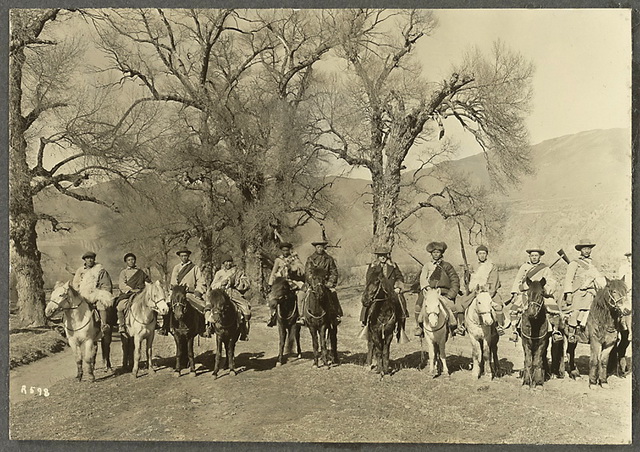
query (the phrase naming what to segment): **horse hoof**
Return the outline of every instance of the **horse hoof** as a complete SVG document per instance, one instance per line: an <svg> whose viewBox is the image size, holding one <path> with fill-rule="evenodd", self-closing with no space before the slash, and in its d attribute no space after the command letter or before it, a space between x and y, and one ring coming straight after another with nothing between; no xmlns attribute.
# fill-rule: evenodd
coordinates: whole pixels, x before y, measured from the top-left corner
<svg viewBox="0 0 640 452"><path fill-rule="evenodd" d="M610 389L610 385L607 383L602 383L601 386L604 389Z"/></svg>
<svg viewBox="0 0 640 452"><path fill-rule="evenodd" d="M238 373L234 370L230 370L229 373L230 376L236 376L237 374Z"/></svg>
<svg viewBox="0 0 640 452"><path fill-rule="evenodd" d="M181 373L179 372L174 372L174 377L176 377L176 378L181 376Z"/></svg>
<svg viewBox="0 0 640 452"><path fill-rule="evenodd" d="M312 364L312 368L317 368L318 366L318 364L314 363Z"/></svg>
<svg viewBox="0 0 640 452"><path fill-rule="evenodd" d="M300 352L297 356L298 359L301 359L302 358L302 354Z"/></svg>
<svg viewBox="0 0 640 452"><path fill-rule="evenodd" d="M593 384L589 384L589 389L593 391L595 391L597 389L597 385Z"/></svg>
<svg viewBox="0 0 640 452"><path fill-rule="evenodd" d="M276 367L281 367L282 363L278 361L277 363L276 361Z"/></svg>
<svg viewBox="0 0 640 452"><path fill-rule="evenodd" d="M212 375L214 379L218 379L218 375L214 373Z"/></svg>

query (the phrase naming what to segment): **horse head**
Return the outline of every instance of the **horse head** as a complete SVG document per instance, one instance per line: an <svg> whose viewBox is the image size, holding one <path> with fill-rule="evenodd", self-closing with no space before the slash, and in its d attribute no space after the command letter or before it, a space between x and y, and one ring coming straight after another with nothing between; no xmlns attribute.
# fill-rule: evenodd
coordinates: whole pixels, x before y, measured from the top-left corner
<svg viewBox="0 0 640 452"><path fill-rule="evenodd" d="M364 299L371 303L377 300L382 300L387 298L388 294L387 294L381 279L382 275L382 269L377 266L371 268L370 272L368 275L368 280L364 290L364 294L363 295Z"/></svg>
<svg viewBox="0 0 640 452"><path fill-rule="evenodd" d="M144 297L144 301L147 306L161 315L167 314L169 310L169 307L166 301L166 296L164 290L158 280L154 283L149 283L145 282Z"/></svg>
<svg viewBox="0 0 640 452"><path fill-rule="evenodd" d="M489 293L482 287L477 287L477 294L475 298L476 308L476 312L482 324L488 326L492 325L494 321L492 313L492 299Z"/></svg>
<svg viewBox="0 0 640 452"><path fill-rule="evenodd" d="M441 311L441 304L440 299L441 293L441 289L434 289L429 287L423 291L424 295L424 302L423 306L425 317L425 319L429 324L431 328L436 328L439 323L439 315Z"/></svg>
<svg viewBox="0 0 640 452"><path fill-rule="evenodd" d="M45 308L45 316L50 317L57 312L64 309L71 309L70 294L70 290L74 290L70 286L70 282L68 281L65 283L56 282L53 290L50 296L50 299Z"/></svg>
<svg viewBox="0 0 640 452"><path fill-rule="evenodd" d="M172 287L171 300L171 309L173 312L175 318L179 321L182 319L185 313L186 309L187 297L186 299L187 290L186 286L182 285Z"/></svg>
<svg viewBox="0 0 640 452"><path fill-rule="evenodd" d="M530 318L536 318L540 313L544 304L544 298L546 279L544 278L536 281L532 281L527 277L525 281L528 287L527 292L527 297L525 301L527 307L525 307L527 314Z"/></svg>
<svg viewBox="0 0 640 452"><path fill-rule="evenodd" d="M610 279L606 278L606 285L603 291L605 301L609 308L615 310L621 315L626 315L631 312L627 293L627 289L624 278L619 280L615 279Z"/></svg>
<svg viewBox="0 0 640 452"><path fill-rule="evenodd" d="M207 303L211 308L210 319L211 323L224 326L228 323L224 320L231 318L231 321L235 321L236 315L234 306L226 292L220 289L213 289L206 292Z"/></svg>
<svg viewBox="0 0 640 452"><path fill-rule="evenodd" d="M290 285L286 278L282 277L276 277L271 287L271 290L269 294L269 298L275 301L279 304L286 299L291 296L292 292Z"/></svg>
<svg viewBox="0 0 640 452"><path fill-rule="evenodd" d="M312 290L319 291L324 290L325 286L326 273L327 273L325 269L320 267L316 267L311 270L309 277L309 284Z"/></svg>

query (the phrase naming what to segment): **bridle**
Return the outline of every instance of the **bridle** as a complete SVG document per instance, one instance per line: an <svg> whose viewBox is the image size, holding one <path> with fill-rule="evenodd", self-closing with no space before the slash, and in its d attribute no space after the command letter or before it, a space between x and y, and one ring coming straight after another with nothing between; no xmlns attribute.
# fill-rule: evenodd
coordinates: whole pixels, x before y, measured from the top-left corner
<svg viewBox="0 0 640 452"><path fill-rule="evenodd" d="M69 302L70 297L69 294L69 289L67 289L62 298L60 302L56 302L50 298L50 302L57 306L56 307L51 315L59 311L69 311L77 309L85 302L91 309L91 313L87 321L80 327L75 329L69 328L65 322L64 328L68 331L73 332L80 331L86 327L91 321L93 317L93 307L81 296L79 296L80 302L76 306L62 307L60 305L65 302Z"/></svg>
<svg viewBox="0 0 640 452"><path fill-rule="evenodd" d="M319 300L322 295L324 284L321 282L314 281L310 286L309 290L314 293L317 300ZM322 307L318 301L318 305L322 309L322 313L318 317L310 312L307 304L306 310L307 315L314 319L322 319L326 314L326 310ZM320 296L318 293L319 290Z"/></svg>
<svg viewBox="0 0 640 452"><path fill-rule="evenodd" d="M544 298L543 294L540 294L540 296L535 298L536 299L532 300L527 295L527 308L532 305L537 308L536 309L535 314L534 313L533 317L537 317L541 310L543 305L544 305Z"/></svg>
<svg viewBox="0 0 640 452"><path fill-rule="evenodd" d="M614 298L613 294L614 290L607 290L606 292L607 298L605 298L605 301L610 308L615 310L619 312L623 312L620 306L621 302L626 296L626 294L622 295L618 298Z"/></svg>
<svg viewBox="0 0 640 452"><path fill-rule="evenodd" d="M158 304L163 301L166 301L166 299L167 298L163 297L156 300L157 299L151 299L152 303L153 301L153 306L149 306L146 299L143 303L150 308L153 312L159 313L159 311ZM136 322L146 326L153 322L155 320L155 316L148 322L142 322L137 319L134 314L133 306L133 302L131 305L130 312L133 319ZM140 293L136 295L142 295L143 292Z"/></svg>

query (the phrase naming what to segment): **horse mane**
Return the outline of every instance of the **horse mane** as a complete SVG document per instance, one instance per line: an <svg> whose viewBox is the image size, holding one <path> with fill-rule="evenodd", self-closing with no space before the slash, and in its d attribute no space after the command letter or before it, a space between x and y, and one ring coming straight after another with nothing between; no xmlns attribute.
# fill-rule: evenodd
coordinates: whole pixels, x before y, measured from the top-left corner
<svg viewBox="0 0 640 452"><path fill-rule="evenodd" d="M607 280L607 283L605 287L597 290L593 301L589 318L598 324L614 323L614 318L610 308L605 299L605 297L609 291L617 291L625 294L627 290L624 281L620 280Z"/></svg>

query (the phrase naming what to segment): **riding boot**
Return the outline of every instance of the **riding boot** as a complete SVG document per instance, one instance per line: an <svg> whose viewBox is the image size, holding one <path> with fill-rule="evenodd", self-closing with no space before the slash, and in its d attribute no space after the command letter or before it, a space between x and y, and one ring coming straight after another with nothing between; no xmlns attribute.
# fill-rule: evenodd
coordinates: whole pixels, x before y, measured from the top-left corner
<svg viewBox="0 0 640 452"><path fill-rule="evenodd" d="M456 314L457 322L457 328L456 333L461 336L464 336L466 332L465 323L465 317L464 313L458 313Z"/></svg>
<svg viewBox="0 0 640 452"><path fill-rule="evenodd" d="M276 320L276 309L274 308L270 308L270 317L268 321L267 320L267 325L268 327L272 327L276 325L277 321Z"/></svg>
<svg viewBox="0 0 640 452"><path fill-rule="evenodd" d="M108 323L107 311L103 309L98 309L99 314L101 323L101 329L104 335L110 331L110 327Z"/></svg>
<svg viewBox="0 0 640 452"><path fill-rule="evenodd" d="M122 335L126 335L127 333L126 327L125 324L125 318L124 311L122 310L117 310L118 326L118 332Z"/></svg>

